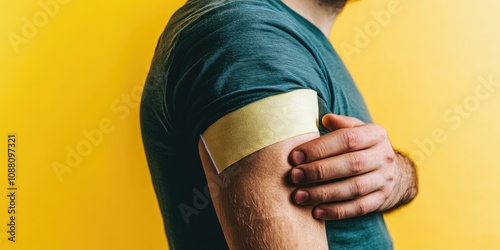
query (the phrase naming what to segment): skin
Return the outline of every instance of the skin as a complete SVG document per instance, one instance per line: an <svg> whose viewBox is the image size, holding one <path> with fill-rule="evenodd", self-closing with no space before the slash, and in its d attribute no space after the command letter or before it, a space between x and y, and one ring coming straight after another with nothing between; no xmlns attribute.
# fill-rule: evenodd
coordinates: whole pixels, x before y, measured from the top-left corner
<svg viewBox="0 0 500 250"><path fill-rule="evenodd" d="M262 149L230 166L220 174L218 174L204 146L203 141L199 141L198 148L202 162L213 203L227 242L230 249L328 249L325 226L324 221L315 219L311 216L312 206L307 205L299 206L294 205L289 195L296 188L287 181L287 174L292 166L288 162L288 154L294 148L303 143L319 137L319 133L315 132L302 135L277 143Z"/></svg>
<svg viewBox="0 0 500 250"><path fill-rule="evenodd" d="M333 220L355 217L376 211L390 211L410 202L417 195L417 178L414 165L410 159L393 149L386 132L382 126L374 124L366 124L356 118L330 114L323 116L322 121L325 127L333 132L303 144L291 151L289 158L291 163L295 166L289 173L291 181L295 184L304 186L299 188L292 194L292 198L297 205L314 205L313 216L318 219Z"/></svg>

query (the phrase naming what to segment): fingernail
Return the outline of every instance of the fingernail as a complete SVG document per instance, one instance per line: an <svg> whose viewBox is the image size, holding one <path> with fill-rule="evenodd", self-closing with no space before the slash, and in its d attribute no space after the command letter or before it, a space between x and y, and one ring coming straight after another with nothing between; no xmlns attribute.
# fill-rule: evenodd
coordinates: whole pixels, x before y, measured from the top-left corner
<svg viewBox="0 0 500 250"><path fill-rule="evenodd" d="M323 219L326 215L326 210L325 210L321 208L316 208L314 211L314 217L318 219Z"/></svg>
<svg viewBox="0 0 500 250"><path fill-rule="evenodd" d="M309 201L309 196L308 192L300 190L296 192L295 196L295 200L297 204L303 204Z"/></svg>
<svg viewBox="0 0 500 250"><path fill-rule="evenodd" d="M292 152L291 159L292 157L292 163L294 163L296 165L302 164L304 161L305 156L303 152L299 150L295 150L297 151Z"/></svg>
<svg viewBox="0 0 500 250"><path fill-rule="evenodd" d="M291 175L291 179L294 184L298 184L302 182L305 178L305 177L304 173L302 169L300 169L294 168L296 169L292 169Z"/></svg>

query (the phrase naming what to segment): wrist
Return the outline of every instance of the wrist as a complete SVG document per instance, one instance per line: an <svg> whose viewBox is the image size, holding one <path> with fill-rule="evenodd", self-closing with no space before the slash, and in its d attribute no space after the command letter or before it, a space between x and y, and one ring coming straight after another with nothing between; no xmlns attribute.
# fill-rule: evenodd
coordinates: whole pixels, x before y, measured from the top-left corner
<svg viewBox="0 0 500 250"><path fill-rule="evenodd" d="M413 161L403 153L395 150L396 154L397 164L401 177L399 189L401 200L398 202L399 206L407 204L415 198L418 192L418 180L416 172L416 167Z"/></svg>
<svg viewBox="0 0 500 250"><path fill-rule="evenodd" d="M418 192L418 181L415 168L415 165L411 159L407 157L404 153L395 150L396 157L395 160L397 175L396 173L397 179L391 196L391 203L382 210L385 212L389 212L401 207L411 202L416 196Z"/></svg>

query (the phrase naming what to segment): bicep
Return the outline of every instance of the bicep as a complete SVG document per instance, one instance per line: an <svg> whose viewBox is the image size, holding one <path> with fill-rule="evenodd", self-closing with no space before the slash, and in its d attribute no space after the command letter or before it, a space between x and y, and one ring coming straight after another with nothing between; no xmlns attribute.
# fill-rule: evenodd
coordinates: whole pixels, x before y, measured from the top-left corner
<svg viewBox="0 0 500 250"><path fill-rule="evenodd" d="M313 218L311 211L312 207L301 207L293 205L290 198L294 188L288 184L286 176L292 166L288 162L288 155L292 149L303 143L319 136L317 131L296 136L265 147L237 161L219 174L202 140L199 141L198 147L204 170L206 175L214 206L227 242L231 249L328 249L324 222Z"/></svg>

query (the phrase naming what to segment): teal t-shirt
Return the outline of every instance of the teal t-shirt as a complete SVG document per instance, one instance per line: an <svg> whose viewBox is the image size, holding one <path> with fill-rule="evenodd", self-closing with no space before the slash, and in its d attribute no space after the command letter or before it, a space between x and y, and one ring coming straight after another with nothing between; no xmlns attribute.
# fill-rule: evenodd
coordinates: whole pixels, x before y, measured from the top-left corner
<svg viewBox="0 0 500 250"><path fill-rule="evenodd" d="M319 118L329 112L356 117L366 122L372 122L362 98L345 67L328 40L319 29L278 0L190 0L172 17L158 43L144 90L141 106L141 127L147 159L171 249L228 249L208 193L207 184L197 149L198 136L215 121L234 110L266 97L299 89L312 89L318 93ZM329 244L335 249L392 249L392 243L381 213L372 213L357 218L325 222ZM319 124L322 136L328 132Z"/></svg>

